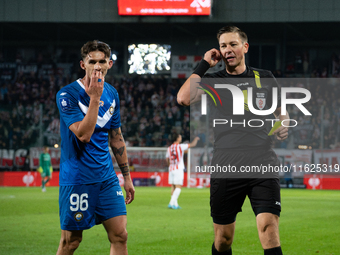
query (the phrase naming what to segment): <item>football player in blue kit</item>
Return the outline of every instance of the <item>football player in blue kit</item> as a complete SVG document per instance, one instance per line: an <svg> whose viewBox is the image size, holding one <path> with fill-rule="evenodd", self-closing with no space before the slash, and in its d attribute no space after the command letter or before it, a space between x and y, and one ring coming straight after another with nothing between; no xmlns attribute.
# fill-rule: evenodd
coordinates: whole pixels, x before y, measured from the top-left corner
<svg viewBox="0 0 340 255"><path fill-rule="evenodd" d="M120 127L120 104L118 94L114 87L105 82L104 78L114 61L110 60L111 49L106 43L96 40L87 42L81 49L82 59L80 63L81 68L85 70L85 76L62 88L57 94L56 100L60 114L61 152L59 190L59 208L61 231L61 237L57 255L66 254L73 254L82 240L82 231L90 228L97 224L103 224L110 242L110 254L127 254L126 205L133 201L135 190L130 176L125 142ZM110 144L114 155L124 178L124 188L126 192L125 200L114 169L109 149Z"/></svg>

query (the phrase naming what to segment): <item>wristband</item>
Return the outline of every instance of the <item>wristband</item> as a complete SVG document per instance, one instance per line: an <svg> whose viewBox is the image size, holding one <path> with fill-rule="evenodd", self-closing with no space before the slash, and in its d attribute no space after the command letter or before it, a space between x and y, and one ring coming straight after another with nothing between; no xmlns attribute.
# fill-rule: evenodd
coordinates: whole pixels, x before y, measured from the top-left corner
<svg viewBox="0 0 340 255"><path fill-rule="evenodd" d="M197 74L198 75L202 78L207 70L210 68L210 65L206 60L202 59L199 64L198 66L193 73L193 74Z"/></svg>

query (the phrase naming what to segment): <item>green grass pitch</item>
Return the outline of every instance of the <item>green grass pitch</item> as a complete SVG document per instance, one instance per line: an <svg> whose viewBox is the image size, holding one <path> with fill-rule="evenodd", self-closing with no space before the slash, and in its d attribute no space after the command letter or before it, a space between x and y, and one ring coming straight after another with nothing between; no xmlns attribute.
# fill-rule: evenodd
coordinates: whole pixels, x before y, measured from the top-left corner
<svg viewBox="0 0 340 255"><path fill-rule="evenodd" d="M172 210L167 208L170 198L170 188L146 187L136 187L135 201L127 206L128 214L128 224L127 228L129 233L128 245L129 255L178 254L211 254L211 245L213 241L213 228L209 210L209 189L183 188L179 200L182 210ZM1 187L0 192L0 255L7 255L44 255L55 254L58 246L60 235L58 208L58 187L48 187L46 193L42 193L40 188L7 188ZM282 248L285 255L302 255L316 254L333 255L340 254L340 191L310 190L292 190L282 189L282 212L280 220L280 232ZM233 249L233 254L263 254L257 234L255 219L248 198L243 207L243 212L238 214ZM75 254L87 254L91 255L102 254L109 254L109 244L103 227L99 225L83 232L83 241Z"/></svg>

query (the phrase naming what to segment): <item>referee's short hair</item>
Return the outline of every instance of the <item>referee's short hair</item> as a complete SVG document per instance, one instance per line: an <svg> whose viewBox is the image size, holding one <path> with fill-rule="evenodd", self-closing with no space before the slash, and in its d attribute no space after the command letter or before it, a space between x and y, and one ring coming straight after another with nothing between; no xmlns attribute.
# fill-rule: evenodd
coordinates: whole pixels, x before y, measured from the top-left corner
<svg viewBox="0 0 340 255"><path fill-rule="evenodd" d="M85 59L90 52L96 51L100 51L104 53L106 58L110 58L111 56L111 49L109 45L104 42L97 40L92 40L94 41L89 41L82 46L81 51L81 56L84 61Z"/></svg>
<svg viewBox="0 0 340 255"><path fill-rule="evenodd" d="M226 26L219 29L219 31L217 33L217 39L219 40L221 35L225 33L238 33L243 43L246 42L248 42L248 38L245 32L238 28L239 27L233 26Z"/></svg>

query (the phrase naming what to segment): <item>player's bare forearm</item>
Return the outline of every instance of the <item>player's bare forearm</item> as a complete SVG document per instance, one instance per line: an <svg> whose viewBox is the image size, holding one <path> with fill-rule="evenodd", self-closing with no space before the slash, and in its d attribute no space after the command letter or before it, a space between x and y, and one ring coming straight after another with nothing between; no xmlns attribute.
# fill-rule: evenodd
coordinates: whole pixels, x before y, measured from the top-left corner
<svg viewBox="0 0 340 255"><path fill-rule="evenodd" d="M77 137L79 140L86 143L89 142L94 131L96 125L99 107L99 99L91 99L90 102L88 110L83 120L79 122L73 123L69 128Z"/></svg>
<svg viewBox="0 0 340 255"><path fill-rule="evenodd" d="M126 145L120 128L115 129L111 130L110 137L110 144L112 151L124 177L129 176L130 174L126 149Z"/></svg>
<svg viewBox="0 0 340 255"><path fill-rule="evenodd" d="M126 145L120 128L110 130L110 145L112 149L113 153L120 168L122 174L124 178L124 188L126 192L125 204L126 203L127 204L131 203L134 199L134 195L135 191L130 174L126 149Z"/></svg>
<svg viewBox="0 0 340 255"><path fill-rule="evenodd" d="M280 126L277 130L272 133L275 135L276 135L277 139L281 141L287 139L288 137L288 127ZM274 113L275 118L280 120L281 122L285 120L289 120L289 114L287 111L285 115L281 115L281 107L279 107L279 109L278 107ZM289 122L287 121L285 121L284 124L285 126L289 126Z"/></svg>
<svg viewBox="0 0 340 255"><path fill-rule="evenodd" d="M195 137L194 139L190 144L190 148L191 148L195 147L200 139L199 137Z"/></svg>

